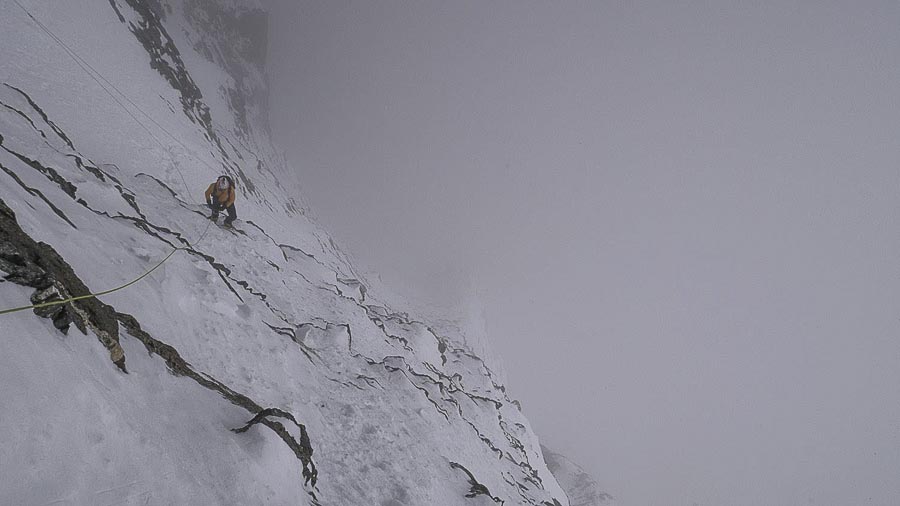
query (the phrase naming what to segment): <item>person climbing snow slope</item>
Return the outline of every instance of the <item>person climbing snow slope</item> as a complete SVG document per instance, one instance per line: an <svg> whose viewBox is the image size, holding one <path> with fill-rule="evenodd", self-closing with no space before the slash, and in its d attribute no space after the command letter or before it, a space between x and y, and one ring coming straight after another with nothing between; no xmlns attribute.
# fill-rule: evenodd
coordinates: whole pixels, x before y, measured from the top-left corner
<svg viewBox="0 0 900 506"><path fill-rule="evenodd" d="M233 179L230 176L222 175L214 183L210 184L205 193L205 199L212 211L210 218L213 222L217 220L220 211L227 211L227 216L223 224L225 227L231 227L233 222L237 217L234 203L236 198Z"/></svg>

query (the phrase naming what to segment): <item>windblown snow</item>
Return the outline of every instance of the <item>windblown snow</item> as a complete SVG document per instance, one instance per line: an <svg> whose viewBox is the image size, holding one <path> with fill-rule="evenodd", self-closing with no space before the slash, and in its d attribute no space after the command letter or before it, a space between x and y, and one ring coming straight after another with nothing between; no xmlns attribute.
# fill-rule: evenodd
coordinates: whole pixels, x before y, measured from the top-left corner
<svg viewBox="0 0 900 506"><path fill-rule="evenodd" d="M0 316L0 438L0 505L320 504L325 505L568 505L566 495L548 469L535 434L493 370L452 326L407 313L360 276L326 233L307 216L295 172L267 139L264 67L265 13L244 3L216 0L117 0L86 2L19 1L24 10L11 0L4 2L0 34L0 308L11 308L114 288L137 278L176 250L164 264L134 285L106 296ZM201 203L205 187L223 172L237 180L239 218L233 231L211 224Z"/></svg>

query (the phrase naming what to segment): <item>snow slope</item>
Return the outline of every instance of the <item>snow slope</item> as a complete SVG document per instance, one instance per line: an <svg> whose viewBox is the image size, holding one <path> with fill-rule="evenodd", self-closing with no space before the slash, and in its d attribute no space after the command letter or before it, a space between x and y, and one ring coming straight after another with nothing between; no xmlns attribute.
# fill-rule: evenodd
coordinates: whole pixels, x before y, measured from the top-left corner
<svg viewBox="0 0 900 506"><path fill-rule="evenodd" d="M9 0L0 19L0 302L2 309L116 287L167 261L134 286L99 298L0 316L0 432L4 449L0 459L0 504L273 504L390 505L569 504L546 465L536 436L495 373L447 324L433 325L401 310L359 275L326 233L308 218L293 172L269 141L265 119L266 88L263 73L265 15L248 2L133 0L58 2L19 0L33 18ZM229 173L238 181L238 221L233 232L211 224L201 203L203 189L220 173Z"/></svg>

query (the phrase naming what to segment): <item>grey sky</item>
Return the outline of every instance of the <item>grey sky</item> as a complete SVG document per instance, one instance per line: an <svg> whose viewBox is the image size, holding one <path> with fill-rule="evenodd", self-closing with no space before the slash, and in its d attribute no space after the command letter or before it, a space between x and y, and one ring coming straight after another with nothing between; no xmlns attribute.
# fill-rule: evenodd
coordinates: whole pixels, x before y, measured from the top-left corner
<svg viewBox="0 0 900 506"><path fill-rule="evenodd" d="M297 167L308 199L321 219L365 266L399 289L447 301L472 280L481 288L493 347L504 359L511 386L544 441L582 464L627 505L896 505L900 499L900 140L900 4L893 1L741 2L276 1L270 61L275 135Z"/></svg>

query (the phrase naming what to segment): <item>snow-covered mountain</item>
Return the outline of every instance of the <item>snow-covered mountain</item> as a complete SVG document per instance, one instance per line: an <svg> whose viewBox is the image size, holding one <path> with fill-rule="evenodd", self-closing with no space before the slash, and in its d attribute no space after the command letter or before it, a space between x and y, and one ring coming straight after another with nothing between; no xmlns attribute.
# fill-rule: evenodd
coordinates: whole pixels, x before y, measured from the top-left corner
<svg viewBox="0 0 900 506"><path fill-rule="evenodd" d="M568 497L570 506L615 506L616 502L611 495L601 490L596 480L582 468L566 457L550 450L542 445L541 447L543 456L548 467L565 491Z"/></svg>
<svg viewBox="0 0 900 506"><path fill-rule="evenodd" d="M495 504L567 505L568 499L546 464L534 432L498 376L449 322L430 322L397 306L375 286L356 274L350 261L307 215L294 172L269 141L264 73L266 16L253 2L226 0L111 0L77 1L10 0L0 21L0 309L65 299L124 285L152 269L131 286L107 295L0 316L0 438L0 505L174 504L464 505ZM237 180L239 221L233 231L212 224L202 203L204 188L223 172Z"/></svg>

